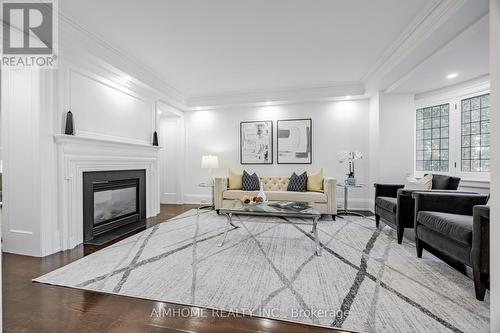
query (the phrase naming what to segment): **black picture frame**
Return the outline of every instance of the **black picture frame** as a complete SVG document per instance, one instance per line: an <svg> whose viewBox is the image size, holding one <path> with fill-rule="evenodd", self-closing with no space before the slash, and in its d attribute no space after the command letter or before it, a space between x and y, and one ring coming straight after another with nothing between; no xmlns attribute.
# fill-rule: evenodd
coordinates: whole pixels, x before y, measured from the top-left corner
<svg viewBox="0 0 500 333"><path fill-rule="evenodd" d="M273 121L269 120L265 120L261 121L246 121L240 122L240 165L268 165L274 163L273 159L274 151L274 140L273 125ZM261 162L255 161L249 162L243 160L243 128L245 124L257 124L260 123L266 123L270 130L269 139L269 144L268 161Z"/></svg>
<svg viewBox="0 0 500 333"><path fill-rule="evenodd" d="M277 120L277 158L277 164L312 164L312 160L313 156L312 151L312 118L304 118L302 119L289 119ZM280 138L280 124L287 122L297 122L300 121L307 122L308 124L307 128L309 129L309 133L306 134L308 152L301 152L303 154L308 153L307 161L303 161L291 162L292 161L282 162L283 158L280 159L280 150L279 146Z"/></svg>

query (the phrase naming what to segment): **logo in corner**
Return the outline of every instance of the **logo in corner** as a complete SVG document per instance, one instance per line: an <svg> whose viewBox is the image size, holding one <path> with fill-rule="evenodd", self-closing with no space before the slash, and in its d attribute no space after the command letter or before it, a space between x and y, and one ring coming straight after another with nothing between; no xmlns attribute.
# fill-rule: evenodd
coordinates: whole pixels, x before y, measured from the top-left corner
<svg viewBox="0 0 500 333"><path fill-rule="evenodd" d="M58 20L56 0L33 0L29 1L1 0L1 9L0 16L2 20L1 40L1 65L2 69L6 69L13 68L18 69L23 68L27 69L32 68L52 69L57 67L58 42L57 27Z"/></svg>

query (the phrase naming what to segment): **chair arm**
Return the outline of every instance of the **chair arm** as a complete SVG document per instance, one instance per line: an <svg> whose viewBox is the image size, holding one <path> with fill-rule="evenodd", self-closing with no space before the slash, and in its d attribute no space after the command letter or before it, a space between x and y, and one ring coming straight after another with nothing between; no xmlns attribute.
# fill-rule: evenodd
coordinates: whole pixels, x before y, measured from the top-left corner
<svg viewBox="0 0 500 333"><path fill-rule="evenodd" d="M483 205L487 203L488 195L461 193L451 193L433 192L427 191L429 192L415 192L411 195L415 200L415 217L417 217L419 211L430 211L466 215L473 215L473 207L477 205Z"/></svg>
<svg viewBox="0 0 500 333"><path fill-rule="evenodd" d="M324 193L326 194L327 198L328 212L331 214L336 215L337 213L336 190L336 183L337 183L336 179L329 177L324 177L323 184Z"/></svg>
<svg viewBox="0 0 500 333"><path fill-rule="evenodd" d="M227 177L215 177L214 182L214 203L215 209L219 209L223 207L223 192L227 190Z"/></svg>
<svg viewBox="0 0 500 333"><path fill-rule="evenodd" d="M391 197L396 198L398 190L404 188L404 185L398 184L379 184L375 183L374 185L375 189L375 197L383 196L384 197Z"/></svg>
<svg viewBox="0 0 500 333"><path fill-rule="evenodd" d="M490 210L489 206L483 205L478 205L473 208L473 227L472 240L471 261L473 269L483 273L489 273L489 257L490 236L489 232L490 224Z"/></svg>
<svg viewBox="0 0 500 333"><path fill-rule="evenodd" d="M467 191L447 190L437 190L431 189L427 190L419 189L399 189L397 193L398 193L398 196L406 196L411 197L415 192L432 193L455 193L474 194L481 194L477 192Z"/></svg>

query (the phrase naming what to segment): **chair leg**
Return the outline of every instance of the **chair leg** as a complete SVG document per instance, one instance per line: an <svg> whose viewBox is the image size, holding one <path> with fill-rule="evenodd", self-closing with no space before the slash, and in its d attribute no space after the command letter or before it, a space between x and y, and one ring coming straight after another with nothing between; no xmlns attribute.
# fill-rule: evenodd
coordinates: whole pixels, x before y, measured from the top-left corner
<svg viewBox="0 0 500 333"><path fill-rule="evenodd" d="M331 216L333 221L336 221L336 215L332 214Z"/></svg>
<svg viewBox="0 0 500 333"><path fill-rule="evenodd" d="M380 224L380 217L379 215L375 215L375 219L376 227L378 228Z"/></svg>
<svg viewBox="0 0 500 333"><path fill-rule="evenodd" d="M217 215L220 215L220 210L218 208L216 211Z"/></svg>
<svg viewBox="0 0 500 333"><path fill-rule="evenodd" d="M418 258L422 258L423 250L423 246L421 241L417 238L415 240L417 255Z"/></svg>
<svg viewBox="0 0 500 333"><path fill-rule="evenodd" d="M397 232L398 244L402 244L402 242L404 231L404 227L402 227L398 226L397 228Z"/></svg>
<svg viewBox="0 0 500 333"><path fill-rule="evenodd" d="M487 282L488 274L481 273L475 270L474 269L473 274L474 282L476 298L477 299L481 301L484 301L485 294L487 287Z"/></svg>

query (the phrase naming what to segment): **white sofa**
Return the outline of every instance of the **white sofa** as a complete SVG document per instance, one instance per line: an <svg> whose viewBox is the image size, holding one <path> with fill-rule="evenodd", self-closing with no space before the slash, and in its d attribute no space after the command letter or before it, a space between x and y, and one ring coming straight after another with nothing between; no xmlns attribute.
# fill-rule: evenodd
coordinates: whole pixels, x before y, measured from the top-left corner
<svg viewBox="0 0 500 333"><path fill-rule="evenodd" d="M269 201L302 201L309 202L309 204L323 214L328 214L334 216L337 214L336 196L336 179L325 177L323 181L323 191L319 192L295 192L287 191L289 181L289 177L259 177L264 189L264 191ZM242 198L245 194L254 195L259 191L228 190L227 185L229 180L225 177L216 177L214 185L214 204L216 210L224 207L225 203Z"/></svg>

